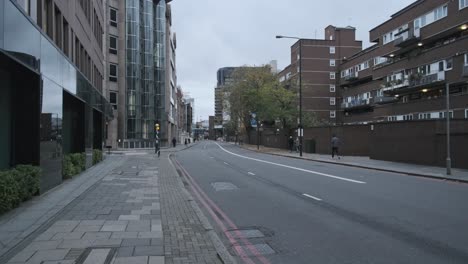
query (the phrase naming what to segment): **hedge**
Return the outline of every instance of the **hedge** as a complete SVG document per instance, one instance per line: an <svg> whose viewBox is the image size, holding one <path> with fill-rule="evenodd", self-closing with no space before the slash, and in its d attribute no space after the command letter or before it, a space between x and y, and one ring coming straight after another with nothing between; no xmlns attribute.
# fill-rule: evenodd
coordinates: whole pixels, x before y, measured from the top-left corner
<svg viewBox="0 0 468 264"><path fill-rule="evenodd" d="M93 165L94 165L102 161L103 159L103 153L102 151L98 149L94 149L93 152Z"/></svg>
<svg viewBox="0 0 468 264"><path fill-rule="evenodd" d="M68 179L75 175L79 174L80 173L86 169L86 154L84 153L74 153L70 154L64 155L63 159L63 163L62 174L64 179Z"/></svg>
<svg viewBox="0 0 468 264"><path fill-rule="evenodd" d="M16 168L4 171L0 171L0 214L8 211L18 206L22 202L28 200L33 196L39 194L39 183L41 172L39 167L28 165L18 165Z"/></svg>

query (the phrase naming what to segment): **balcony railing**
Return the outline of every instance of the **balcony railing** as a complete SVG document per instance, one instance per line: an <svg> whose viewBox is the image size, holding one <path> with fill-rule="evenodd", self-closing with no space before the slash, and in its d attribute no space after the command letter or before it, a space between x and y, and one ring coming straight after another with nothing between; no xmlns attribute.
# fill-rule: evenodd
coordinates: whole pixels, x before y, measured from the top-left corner
<svg viewBox="0 0 468 264"><path fill-rule="evenodd" d="M388 91L409 86L409 84L410 84L408 79L401 79L403 80L399 80L388 82L387 83L383 85L383 91Z"/></svg>
<svg viewBox="0 0 468 264"><path fill-rule="evenodd" d="M383 104L392 103L398 101L398 97L392 96L377 96L373 98L372 101L373 104Z"/></svg>
<svg viewBox="0 0 468 264"><path fill-rule="evenodd" d="M419 41L420 40L420 36L419 32L416 33L411 29L407 31L400 34L400 35L398 38L394 40L394 46L399 47L404 47L415 43Z"/></svg>
<svg viewBox="0 0 468 264"><path fill-rule="evenodd" d="M358 72L353 72L355 73L350 73L350 74L344 77L344 79L346 82L350 82L358 79Z"/></svg>
<svg viewBox="0 0 468 264"><path fill-rule="evenodd" d="M345 109L350 109L363 107L371 105L370 104L370 100L369 98L367 99L354 99L350 101L352 102L343 102L341 105L342 108Z"/></svg>
<svg viewBox="0 0 468 264"><path fill-rule="evenodd" d="M464 65L463 70L463 75L464 77L468 77L468 65Z"/></svg>
<svg viewBox="0 0 468 264"><path fill-rule="evenodd" d="M445 72L439 72L430 74L420 77L413 77L410 82L410 87L415 87L433 84L433 83L446 80L445 79Z"/></svg>

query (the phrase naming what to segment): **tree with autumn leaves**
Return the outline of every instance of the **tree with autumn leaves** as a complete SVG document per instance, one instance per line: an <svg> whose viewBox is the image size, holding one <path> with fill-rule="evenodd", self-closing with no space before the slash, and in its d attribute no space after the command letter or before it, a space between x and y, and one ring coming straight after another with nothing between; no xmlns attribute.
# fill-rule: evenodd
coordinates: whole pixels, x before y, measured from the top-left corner
<svg viewBox="0 0 468 264"><path fill-rule="evenodd" d="M298 103L298 95L296 87L290 87L287 89L279 82L277 76L272 74L269 65L262 67L240 67L233 72L231 84L226 87L224 93L229 106L228 111L231 119L225 127L225 131L227 135L244 134L250 128L251 114L255 113L259 122L273 124L278 128L289 130L297 127L297 122L299 114ZM315 118L309 113L303 113L303 123L305 127L313 125Z"/></svg>

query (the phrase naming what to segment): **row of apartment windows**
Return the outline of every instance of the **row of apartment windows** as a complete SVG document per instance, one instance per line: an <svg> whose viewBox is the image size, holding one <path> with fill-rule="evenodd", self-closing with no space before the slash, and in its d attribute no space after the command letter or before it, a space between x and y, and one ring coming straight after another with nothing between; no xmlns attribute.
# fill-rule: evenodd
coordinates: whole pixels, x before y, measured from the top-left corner
<svg viewBox="0 0 468 264"><path fill-rule="evenodd" d="M63 16L61 10L54 4L52 0L37 0L37 6L41 6L37 10L37 24L53 41L57 46L78 68L90 81L98 90L102 91L103 83L103 76L92 62L89 55L69 25L68 21ZM30 16L34 15L32 13L30 0L22 0L20 4Z"/></svg>
<svg viewBox="0 0 468 264"><path fill-rule="evenodd" d="M447 115L446 111L440 111L438 112L430 112L414 114L397 115L393 116L388 116L387 119L389 121L405 121L414 120L417 115L418 120L440 119L444 119L448 116ZM468 109L465 109L465 119L468 119ZM453 111L449 111L449 115L452 120L453 118Z"/></svg>
<svg viewBox="0 0 468 264"><path fill-rule="evenodd" d="M103 28L101 22L100 22L95 8L93 7L92 0L79 0L79 3L88 21L89 25L91 25L95 38L98 43L99 46L102 50L103 44L103 40L102 38L104 33Z"/></svg>
<svg viewBox="0 0 468 264"><path fill-rule="evenodd" d="M430 24L435 22L447 16L448 14L448 5L439 6L439 7L417 18L413 21L414 27L415 32L419 32L419 29ZM400 36L401 33L408 30L408 23L394 30L383 35L383 43L384 45L393 41ZM467 0L460 0L460 10L463 2L463 6Z"/></svg>

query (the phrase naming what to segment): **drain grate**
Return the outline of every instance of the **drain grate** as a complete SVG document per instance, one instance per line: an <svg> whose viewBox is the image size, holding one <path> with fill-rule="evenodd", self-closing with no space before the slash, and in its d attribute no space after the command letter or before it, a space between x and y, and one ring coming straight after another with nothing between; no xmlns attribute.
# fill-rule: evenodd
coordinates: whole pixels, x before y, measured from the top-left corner
<svg viewBox="0 0 468 264"><path fill-rule="evenodd" d="M104 247L100 247L102 248L88 248L84 250L84 251L79 257L76 261L76 264L109 264L112 260L114 256L116 253L116 248Z"/></svg>
<svg viewBox="0 0 468 264"><path fill-rule="evenodd" d="M257 252L261 255L268 255L275 254L275 251L267 244L254 244L256 245L248 246L234 246L234 248L236 251L237 252L243 252L243 256L242 254L241 257L248 256L255 256ZM253 250L252 248L253 246Z"/></svg>
<svg viewBox="0 0 468 264"><path fill-rule="evenodd" d="M65 258L65 260L75 260L77 259L84 253L85 249L79 248L72 248L68 253Z"/></svg>
<svg viewBox="0 0 468 264"><path fill-rule="evenodd" d="M260 238L265 237L263 233L260 231L255 229L251 229L249 230L235 230L227 231L228 234L235 238L242 238L240 237L247 238Z"/></svg>

